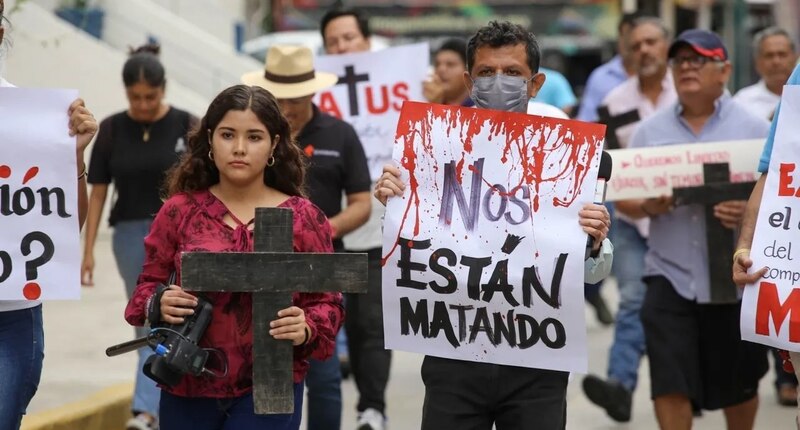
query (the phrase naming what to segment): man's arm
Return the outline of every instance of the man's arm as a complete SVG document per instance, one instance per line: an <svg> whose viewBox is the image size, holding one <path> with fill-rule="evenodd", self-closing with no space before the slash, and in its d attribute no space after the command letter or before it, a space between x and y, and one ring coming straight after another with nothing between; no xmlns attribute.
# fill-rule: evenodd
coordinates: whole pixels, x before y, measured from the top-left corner
<svg viewBox="0 0 800 430"><path fill-rule="evenodd" d="M366 223L368 221L371 209L371 196L369 191L347 194L347 206L339 213L328 220L331 226L333 239L338 239L342 237Z"/></svg>
<svg viewBox="0 0 800 430"><path fill-rule="evenodd" d="M751 259L749 250L752 244L753 237L764 187L766 181L767 173L764 173L758 180L747 203L738 240L733 267L733 279L736 284L741 287L745 285L754 283L766 273L767 267L762 268L755 272L750 274L746 273L753 263Z"/></svg>

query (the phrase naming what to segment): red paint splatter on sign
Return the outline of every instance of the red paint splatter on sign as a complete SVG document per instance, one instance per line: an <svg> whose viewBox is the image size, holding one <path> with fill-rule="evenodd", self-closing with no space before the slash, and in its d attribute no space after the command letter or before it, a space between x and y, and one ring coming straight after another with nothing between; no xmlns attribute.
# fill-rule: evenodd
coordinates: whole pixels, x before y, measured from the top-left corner
<svg viewBox="0 0 800 430"><path fill-rule="evenodd" d="M398 123L397 138L403 142L403 156L400 164L409 172L410 197L400 222L398 239L407 221L411 206L415 205L414 237L419 233L419 181L417 176L420 160L417 156L417 149L424 153L422 160L432 165L432 170L438 173L437 161L433 145L438 144L431 139L431 130L436 122L444 122L448 127L447 135L457 131L462 144L460 158L456 166L456 179L462 183L465 163L469 172L475 173L474 167L464 159L473 151L473 141L488 124L489 130L487 140L503 136L501 162L505 164L510 161L521 174L517 184L510 184L505 194L511 195L524 185L531 190L531 209L534 213L539 211L542 183L568 183L567 190L552 196L552 206L568 207L574 202L598 151L602 145L604 130L599 125L522 114L410 102L406 102ZM395 244L383 260L384 264L398 246L395 239ZM480 179L491 187L495 186L485 179Z"/></svg>
<svg viewBox="0 0 800 430"><path fill-rule="evenodd" d="M23 179L23 184L25 184L37 175L39 171L38 167L34 166L29 169L26 173Z"/></svg>

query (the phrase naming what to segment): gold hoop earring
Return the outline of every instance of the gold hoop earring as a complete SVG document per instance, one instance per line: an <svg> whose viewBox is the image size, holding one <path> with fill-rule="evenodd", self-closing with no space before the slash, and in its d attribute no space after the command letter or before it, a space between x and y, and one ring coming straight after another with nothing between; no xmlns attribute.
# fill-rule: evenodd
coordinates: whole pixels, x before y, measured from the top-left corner
<svg viewBox="0 0 800 430"><path fill-rule="evenodd" d="M213 161L214 161L213 150L209 150L208 154L208 158Z"/></svg>
<svg viewBox="0 0 800 430"><path fill-rule="evenodd" d="M272 156L268 159L267 166L272 167L275 163L275 158L276 157Z"/></svg>

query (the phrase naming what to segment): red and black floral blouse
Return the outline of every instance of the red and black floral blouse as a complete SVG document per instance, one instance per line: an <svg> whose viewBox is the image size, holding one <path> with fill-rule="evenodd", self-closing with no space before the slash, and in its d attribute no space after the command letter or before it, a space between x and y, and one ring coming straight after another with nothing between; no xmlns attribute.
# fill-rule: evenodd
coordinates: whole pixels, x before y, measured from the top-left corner
<svg viewBox="0 0 800 430"><path fill-rule="evenodd" d="M178 274L176 284L180 285L180 256L182 252L200 251L211 252L234 252L253 251L253 234L244 223L232 229L222 218L229 212L224 204L208 190L200 192L177 194L166 201L158 213L145 240L145 262L134 294L126 307L125 318L131 325L144 326L146 315L145 305L159 283L166 283L173 270ZM200 377L187 376L175 387L161 387L176 396L226 398L245 395L252 390L252 358L251 295L247 293L205 293L213 307L212 321L200 343L201 347L216 348L226 355L228 367L228 375L221 378L204 375ZM323 360L331 356L335 349L335 338L344 316L340 293L294 293L293 303L304 310L307 323L311 330L311 336L306 344L294 348L293 376L296 384L302 381L308 369L307 357ZM278 207L293 209L294 252L332 252L330 227L324 213L306 199L292 196Z"/></svg>

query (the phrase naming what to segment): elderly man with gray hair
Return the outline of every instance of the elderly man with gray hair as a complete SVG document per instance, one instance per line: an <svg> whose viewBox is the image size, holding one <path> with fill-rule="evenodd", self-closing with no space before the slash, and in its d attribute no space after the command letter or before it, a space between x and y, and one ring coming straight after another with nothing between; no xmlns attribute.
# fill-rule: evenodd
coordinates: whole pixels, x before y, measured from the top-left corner
<svg viewBox="0 0 800 430"><path fill-rule="evenodd" d="M760 31L754 36L753 47L755 66L760 79L757 83L743 88L737 92L734 98L754 114L766 119L771 120L780 99L784 85L791 74L798 57L794 41L786 30L778 27L769 27Z"/></svg>

